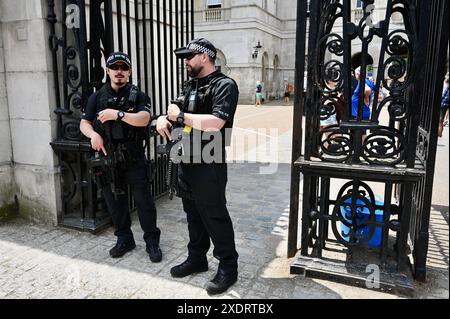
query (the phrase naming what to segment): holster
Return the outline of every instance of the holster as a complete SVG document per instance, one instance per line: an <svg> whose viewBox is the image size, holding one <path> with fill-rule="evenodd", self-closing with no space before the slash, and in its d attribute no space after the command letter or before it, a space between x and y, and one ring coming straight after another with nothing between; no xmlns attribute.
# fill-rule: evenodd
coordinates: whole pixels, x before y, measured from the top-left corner
<svg viewBox="0 0 450 319"><path fill-rule="evenodd" d="M191 187L183 178L181 174L178 174L177 183L177 197L184 198L190 200L194 200L194 199Z"/></svg>

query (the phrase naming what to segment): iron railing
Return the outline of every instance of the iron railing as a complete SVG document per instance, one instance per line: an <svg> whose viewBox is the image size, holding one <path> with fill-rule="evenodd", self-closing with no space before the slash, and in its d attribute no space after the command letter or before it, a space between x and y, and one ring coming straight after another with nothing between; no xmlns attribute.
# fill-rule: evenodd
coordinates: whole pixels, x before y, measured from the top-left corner
<svg viewBox="0 0 450 319"><path fill-rule="evenodd" d="M433 175L436 149L439 104L437 92L441 92L445 68L446 51L448 47L448 3L442 0L423 1L419 0L387 0L384 19L378 24L373 24L368 6L376 4L372 1L363 1L363 17L358 20L351 20L351 0L324 0L310 2L310 12L306 98L303 97L303 76L296 79L297 95L295 99L291 191L290 221L288 241L288 255L292 258L297 252L298 214L300 186L300 176L303 176L301 247L299 256L292 266L292 272L329 277L339 281L364 284L368 264L373 263L380 267L382 275L380 282L388 287L411 289L413 285L409 279L409 256L412 252L413 276L419 280L424 280L427 249ZM363 117L364 90L353 97L352 79L356 53L361 70L360 86L364 87L375 39L381 39L376 49L379 53L378 68L373 80L375 85L368 118ZM306 1L298 1L296 75L302 75L306 67L304 62L306 25ZM327 126L319 123L336 115L343 108L341 122ZM306 108L305 141L305 153L301 154L303 139L301 115ZM390 20L395 13L403 18L402 24ZM356 112L352 108L352 98L357 101ZM385 96L379 95L383 88L389 93ZM354 52L355 43L361 52ZM344 256L336 256L339 250Z"/></svg>
<svg viewBox="0 0 450 319"><path fill-rule="evenodd" d="M104 60L112 51L126 51L130 56L133 64L132 75L130 81L150 96L152 103L152 115L164 114L170 100L176 98L185 79L184 65L172 54L173 49L186 44L194 36L193 11L193 0L172 0L168 1L152 0L137 1L111 0L64 0L60 1L48 0L48 16L55 96L55 112L57 116L57 139L51 143L59 158L61 183L62 204L59 220L60 225L96 232L111 223L104 203L86 166L86 158L91 152L89 143L79 130L79 122L89 96L107 81L104 69ZM146 149L148 159L152 161L156 172L152 184L152 196L159 197L166 193L165 175L167 164L167 157L156 154L156 146L163 139L152 137ZM132 195L130 196L130 209L133 205Z"/></svg>

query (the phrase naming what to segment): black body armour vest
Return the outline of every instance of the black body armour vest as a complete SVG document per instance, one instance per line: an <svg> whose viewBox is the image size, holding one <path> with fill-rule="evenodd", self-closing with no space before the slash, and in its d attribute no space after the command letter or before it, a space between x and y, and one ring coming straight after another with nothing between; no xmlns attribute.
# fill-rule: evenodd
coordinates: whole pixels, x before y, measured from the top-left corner
<svg viewBox="0 0 450 319"><path fill-rule="evenodd" d="M219 72L210 76L206 84L198 87L198 80L192 79L187 82L186 83L179 101L183 104L182 111L184 112L196 114L212 114L213 106L213 91L221 80L226 79L230 79L234 82L234 80ZM194 163L203 162L202 155L205 146L212 141L207 139L203 141L202 134L207 134L193 129L192 130L189 135L190 153L189 163ZM225 161L225 148L226 144L225 137L225 130L221 130L220 132L216 132L215 138L217 142L220 138L221 143L220 147L222 155L221 161ZM199 144L202 147L198 147Z"/></svg>
<svg viewBox="0 0 450 319"><path fill-rule="evenodd" d="M212 91L215 87L218 82L223 79L229 79L234 80L228 77L221 73L218 73L211 76L212 79L208 81L208 83L200 87L197 87L197 80L193 79L189 80L186 84L182 94L184 98L183 112L198 114L211 114L213 105L212 104ZM191 96L191 93L195 93L196 92L195 96Z"/></svg>
<svg viewBox="0 0 450 319"><path fill-rule="evenodd" d="M122 144L126 146L126 151L129 156L128 160L137 160L144 151L142 143L146 136L146 127L135 127L122 121L109 121L102 123L96 118L94 121L93 126L94 130L102 136L106 141L115 144ZM139 90L136 86L127 83L127 87L118 95L116 100L113 100L117 97L110 94L108 86L104 85L99 91L96 102L96 113L108 108L119 110L130 113L137 113L136 106L136 101ZM110 137L112 141L108 141Z"/></svg>

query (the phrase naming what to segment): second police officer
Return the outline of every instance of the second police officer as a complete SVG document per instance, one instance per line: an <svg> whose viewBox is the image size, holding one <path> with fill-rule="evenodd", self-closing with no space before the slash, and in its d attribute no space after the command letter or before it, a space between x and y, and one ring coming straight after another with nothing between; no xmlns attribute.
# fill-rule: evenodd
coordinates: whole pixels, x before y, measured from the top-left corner
<svg viewBox="0 0 450 319"><path fill-rule="evenodd" d="M183 60L190 79L184 87L179 106L174 103L168 106L167 116L160 116L157 121L157 130L163 136L169 139L173 138L172 122L184 127L183 131L187 133L190 141L183 144L183 154L179 169L179 184L183 184L184 192L179 193L187 217L189 237L187 260L170 269L172 277L183 277L208 270L207 254L211 240L214 246L213 254L219 261L217 273L204 287L209 294L218 294L224 292L237 281L238 271L238 254L235 247L234 229L226 204L227 165L225 158L225 146L228 145L239 93L236 82L215 69L215 62L217 51L213 44L204 38L193 39L186 47L175 49L175 55Z"/></svg>
<svg viewBox="0 0 450 319"><path fill-rule="evenodd" d="M131 229L131 221L126 192L127 185L131 185L140 223L144 233L144 240L146 244L146 250L152 262L159 262L162 258L162 253L159 246L160 236L160 231L156 224L156 207L150 191L150 178L149 167L146 160L143 142L146 132L142 130L147 126L150 120L150 98L128 82L131 72L131 62L129 56L122 52L113 52L106 61L106 68L110 81L88 98L86 109L80 124L80 129L83 134L90 139L91 147L102 156L115 156L114 161L115 177L114 183L105 183L102 188L102 193L113 221L117 243L109 252L111 257L117 258L137 247ZM117 149L121 156L107 153ZM112 148L107 150L107 142Z"/></svg>

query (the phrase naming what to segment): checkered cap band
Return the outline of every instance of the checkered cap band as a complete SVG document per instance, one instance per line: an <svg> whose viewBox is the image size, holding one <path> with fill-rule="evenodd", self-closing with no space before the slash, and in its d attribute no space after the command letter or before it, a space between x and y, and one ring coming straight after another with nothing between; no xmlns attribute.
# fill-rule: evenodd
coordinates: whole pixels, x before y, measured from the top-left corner
<svg viewBox="0 0 450 319"><path fill-rule="evenodd" d="M199 52L205 53L212 58L215 58L216 54L215 52L210 49L207 48L201 45L194 43L190 43L187 48L187 49Z"/></svg>

